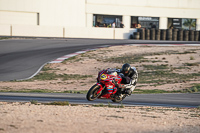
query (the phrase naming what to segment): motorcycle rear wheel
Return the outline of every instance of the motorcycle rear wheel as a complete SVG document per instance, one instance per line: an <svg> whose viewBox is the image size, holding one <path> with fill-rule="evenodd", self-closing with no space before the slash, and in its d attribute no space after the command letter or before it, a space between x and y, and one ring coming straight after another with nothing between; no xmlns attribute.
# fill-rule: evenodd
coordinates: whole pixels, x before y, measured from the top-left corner
<svg viewBox="0 0 200 133"><path fill-rule="evenodd" d="M124 93L122 98L118 98L120 97L117 95L114 96L114 100L113 98L112 101L118 103L122 101L126 96Z"/></svg>
<svg viewBox="0 0 200 133"><path fill-rule="evenodd" d="M86 96L86 97L88 101L92 101L98 98L101 94L101 91L98 95L97 93L100 88L100 86L99 86L95 84L95 85L92 86L89 90Z"/></svg>

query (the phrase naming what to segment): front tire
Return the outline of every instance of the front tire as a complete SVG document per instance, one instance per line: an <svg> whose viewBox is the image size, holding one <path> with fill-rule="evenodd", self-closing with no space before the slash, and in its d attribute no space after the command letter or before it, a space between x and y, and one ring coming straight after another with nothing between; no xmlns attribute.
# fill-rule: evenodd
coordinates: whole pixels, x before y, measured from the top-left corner
<svg viewBox="0 0 200 133"><path fill-rule="evenodd" d="M98 95L97 93L100 88L100 86L99 86L96 84L92 86L89 90L86 96L86 97L88 101L92 101L98 98L101 94L101 91Z"/></svg>

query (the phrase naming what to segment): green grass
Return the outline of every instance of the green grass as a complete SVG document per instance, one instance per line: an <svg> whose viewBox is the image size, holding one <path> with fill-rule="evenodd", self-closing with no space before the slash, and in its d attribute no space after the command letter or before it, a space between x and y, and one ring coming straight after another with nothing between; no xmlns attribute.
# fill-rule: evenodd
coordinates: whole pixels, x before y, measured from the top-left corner
<svg viewBox="0 0 200 133"><path fill-rule="evenodd" d="M66 62L77 62L81 60L81 58L76 57L78 56L74 56L69 58L67 59L66 59L61 63L66 64ZM84 54L84 53L83 52L83 54Z"/></svg>
<svg viewBox="0 0 200 133"><path fill-rule="evenodd" d="M144 69L145 70L138 70L139 76L138 83L144 84L154 84L155 86L164 84L173 83L181 83L187 81L195 80L196 78L200 77L200 73L184 74L173 73L172 70L177 69L191 69L188 67L193 66L199 66L199 63L185 63L183 67L175 68L169 67L169 66L164 64L160 65L142 65ZM187 51L182 52L176 51L170 51L157 53L153 53L137 55L126 55L122 57L116 57L110 58L104 61L119 63L123 63L121 64L128 62L131 64L137 63L140 62L150 62L154 63L155 62L144 58L144 56L158 55L167 54L184 54L195 53L194 50L189 50Z"/></svg>
<svg viewBox="0 0 200 133"><path fill-rule="evenodd" d="M186 90L189 90L189 92L200 92L200 83L198 84L199 83L195 84L192 84L194 85L190 88Z"/></svg>
<svg viewBox="0 0 200 133"><path fill-rule="evenodd" d="M182 82L195 80L196 78L200 77L200 73L183 74L174 73L170 70L158 70L160 69L153 71L138 71L139 75L138 83L148 83L146 84L153 83L158 85L162 84L175 83L182 83Z"/></svg>
<svg viewBox="0 0 200 133"><path fill-rule="evenodd" d="M114 57L103 60L106 62L107 62L121 63L121 64L129 62L131 64L133 64L139 62L151 62L147 59L146 59L141 55L133 55L135 56L131 55L124 55L126 56L118 57Z"/></svg>
<svg viewBox="0 0 200 133"><path fill-rule="evenodd" d="M68 91L64 91L63 93L67 93L80 94L87 94L88 90L77 91L73 90L66 90Z"/></svg>
<svg viewBox="0 0 200 133"><path fill-rule="evenodd" d="M67 80L76 79L74 80L85 79L90 77L94 77L91 75L86 75L72 74L57 74L53 72L50 73L45 71L41 73L40 73L31 79L27 80L28 81L41 80L39 81L48 80L54 80L58 79Z"/></svg>
<svg viewBox="0 0 200 133"><path fill-rule="evenodd" d="M157 62L161 62L163 61L151 60L144 58L144 56L149 56L160 55L164 55L179 54L187 54L196 53L195 51L199 49L191 49L183 52L182 52L171 50L170 50L163 52L148 53L144 54L125 55L120 57L113 57L103 60L106 62L122 63L127 63L127 62L131 64L133 64L138 62L142 63L140 62L153 62L153 63ZM165 59L164 57L163 60Z"/></svg>
<svg viewBox="0 0 200 133"><path fill-rule="evenodd" d="M193 86L189 88L185 89L179 90L168 91L155 89L153 90L149 90L135 89L133 92L133 94L150 94L165 93L191 93L200 92L200 84L193 84Z"/></svg>
<svg viewBox="0 0 200 133"><path fill-rule="evenodd" d="M197 63L184 63L184 66L199 66L200 63L196 62Z"/></svg>
<svg viewBox="0 0 200 133"><path fill-rule="evenodd" d="M121 116L113 115L109 115L111 116L106 116L108 117L119 118L124 119L123 115L121 118Z"/></svg>
<svg viewBox="0 0 200 133"><path fill-rule="evenodd" d="M31 102L30 100L31 104L33 104L37 105L38 101L36 100L31 100Z"/></svg>
<svg viewBox="0 0 200 133"><path fill-rule="evenodd" d="M122 101L120 105L113 105L109 102L108 101L108 105L104 105L103 103L91 105L94 107L103 107L116 108L124 108L125 107L122 103Z"/></svg>
<svg viewBox="0 0 200 133"><path fill-rule="evenodd" d="M94 107L105 107L107 106L102 103L97 104L91 105Z"/></svg>
<svg viewBox="0 0 200 133"><path fill-rule="evenodd" d="M44 71L55 70L55 69L51 68L47 66L44 66L41 71ZM57 70L59 69L56 69L56 71Z"/></svg>
<svg viewBox="0 0 200 133"><path fill-rule="evenodd" d="M0 37L0 40L7 39L9 39L9 37Z"/></svg>
<svg viewBox="0 0 200 133"><path fill-rule="evenodd" d="M135 89L133 92L133 94L149 94L164 93L189 93L200 92L200 84L193 84L193 86L189 88L181 90L178 90L174 91L176 90L171 91L159 90L157 89L151 90ZM0 90L0 92L11 92L26 93L65 93L80 94L87 94L88 90L68 90L59 92L51 90L41 89L32 90L30 89L24 89L22 90Z"/></svg>
<svg viewBox="0 0 200 133"><path fill-rule="evenodd" d="M0 90L0 92L11 92L24 93L54 93L55 91L44 89L34 89L36 90L28 89L14 90L10 88L11 89L8 89Z"/></svg>
<svg viewBox="0 0 200 133"><path fill-rule="evenodd" d="M142 65L145 69L150 70L156 70L165 69L169 69L168 65L163 64L161 65Z"/></svg>
<svg viewBox="0 0 200 133"><path fill-rule="evenodd" d="M65 106L69 106L70 105L68 101L55 101L53 102L44 104L47 105L52 105Z"/></svg>
<svg viewBox="0 0 200 133"><path fill-rule="evenodd" d="M25 93L65 93L80 94L87 94L88 90L68 90L60 92L55 91L51 90L43 89L39 89L31 90L33 89L28 89L14 90L10 88L10 89L5 90L7 89L1 90L0 91L1 92L10 92Z"/></svg>
<svg viewBox="0 0 200 133"><path fill-rule="evenodd" d="M145 90L139 89L135 89L133 92L133 94L150 94L163 93L176 93L179 91L168 91L155 89L153 90Z"/></svg>

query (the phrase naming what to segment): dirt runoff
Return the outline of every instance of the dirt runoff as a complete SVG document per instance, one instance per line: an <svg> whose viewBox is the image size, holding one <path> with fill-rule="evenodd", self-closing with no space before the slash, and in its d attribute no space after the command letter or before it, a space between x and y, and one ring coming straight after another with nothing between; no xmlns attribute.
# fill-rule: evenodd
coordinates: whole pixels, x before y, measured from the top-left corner
<svg viewBox="0 0 200 133"><path fill-rule="evenodd" d="M192 108L175 108L153 107L129 107L121 108L99 107L95 107L86 105L72 106L66 106L44 105L36 105L29 103L10 103L0 102L0 133L14 133L12 132L20 133L67 133L120 133L184 133L200 133L200 110Z"/></svg>
<svg viewBox="0 0 200 133"><path fill-rule="evenodd" d="M158 132L167 133L200 133L200 112L199 108L175 108L153 107L129 107L121 108L95 107L86 105L72 106L38 105L27 103L12 103L0 102L0 133L11 133L15 132L20 133L41 133L45 132L47 133L51 132L66 133L127 133L160 133ZM87 90L95 83L97 74L99 70L107 68L120 68L123 63L116 63L112 62L112 57L120 57L128 55L134 55L143 54L145 58L151 60L147 62L138 61L140 62L131 63L131 65L136 67L140 71L144 71L144 65L155 66L166 65L171 67L174 73L185 74L200 73L199 65L200 59L200 47L155 47L120 46L103 48L80 55L63 63L53 64L49 64L45 67L49 70L42 71L41 73L45 72L58 74L68 74L91 75L83 80L78 78L63 80L62 78L58 78L51 80L45 80L35 79L30 81L16 82L0 82L0 91L33 90L49 90L57 92L62 92L68 90ZM161 84L148 83L138 83L137 88L144 89L180 90L192 86L193 83L199 83L199 77L195 77L194 79L189 80L165 83ZM196 64L185 67L185 63Z"/></svg>

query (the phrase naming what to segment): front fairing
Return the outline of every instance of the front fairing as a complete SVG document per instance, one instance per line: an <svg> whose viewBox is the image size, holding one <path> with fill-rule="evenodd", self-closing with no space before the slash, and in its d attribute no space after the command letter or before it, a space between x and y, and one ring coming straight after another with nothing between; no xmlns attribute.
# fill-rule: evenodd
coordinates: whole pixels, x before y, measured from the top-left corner
<svg viewBox="0 0 200 133"><path fill-rule="evenodd" d="M105 87L106 91L103 91L107 94L115 94L117 92L117 88L113 82L113 80L119 84L121 81L122 80L120 76L116 74L118 73L114 70L116 69L109 69L107 70L103 70L99 72L98 76L97 81Z"/></svg>

